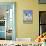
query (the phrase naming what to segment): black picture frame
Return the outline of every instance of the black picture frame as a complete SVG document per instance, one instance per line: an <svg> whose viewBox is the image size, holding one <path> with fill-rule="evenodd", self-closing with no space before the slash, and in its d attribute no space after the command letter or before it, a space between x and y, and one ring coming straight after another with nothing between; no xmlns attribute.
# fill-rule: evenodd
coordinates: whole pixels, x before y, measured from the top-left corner
<svg viewBox="0 0 46 46"><path fill-rule="evenodd" d="M46 0L38 0L38 3L41 4L46 4Z"/></svg>

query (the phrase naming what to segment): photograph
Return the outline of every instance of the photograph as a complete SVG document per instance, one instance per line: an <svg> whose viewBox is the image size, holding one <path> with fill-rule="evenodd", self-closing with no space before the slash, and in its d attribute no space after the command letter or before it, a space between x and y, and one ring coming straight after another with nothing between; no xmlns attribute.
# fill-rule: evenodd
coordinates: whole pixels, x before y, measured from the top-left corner
<svg viewBox="0 0 46 46"><path fill-rule="evenodd" d="M33 18L32 10L23 10L23 23L28 24L30 24L34 21L32 20Z"/></svg>

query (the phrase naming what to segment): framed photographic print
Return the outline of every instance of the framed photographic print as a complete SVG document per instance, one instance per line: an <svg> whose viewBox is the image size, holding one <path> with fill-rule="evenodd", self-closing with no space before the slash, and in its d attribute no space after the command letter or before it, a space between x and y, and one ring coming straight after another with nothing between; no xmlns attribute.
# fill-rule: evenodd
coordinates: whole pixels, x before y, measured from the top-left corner
<svg viewBox="0 0 46 46"><path fill-rule="evenodd" d="M46 4L46 0L39 0L39 3L42 4Z"/></svg>
<svg viewBox="0 0 46 46"><path fill-rule="evenodd" d="M23 23L30 24L32 23L32 18L33 14L32 16L32 10L24 10L23 13Z"/></svg>
<svg viewBox="0 0 46 46"><path fill-rule="evenodd" d="M16 4L15 2L0 2L0 40L15 40L15 30L16 32L15 27L16 29L15 24L15 16Z"/></svg>

